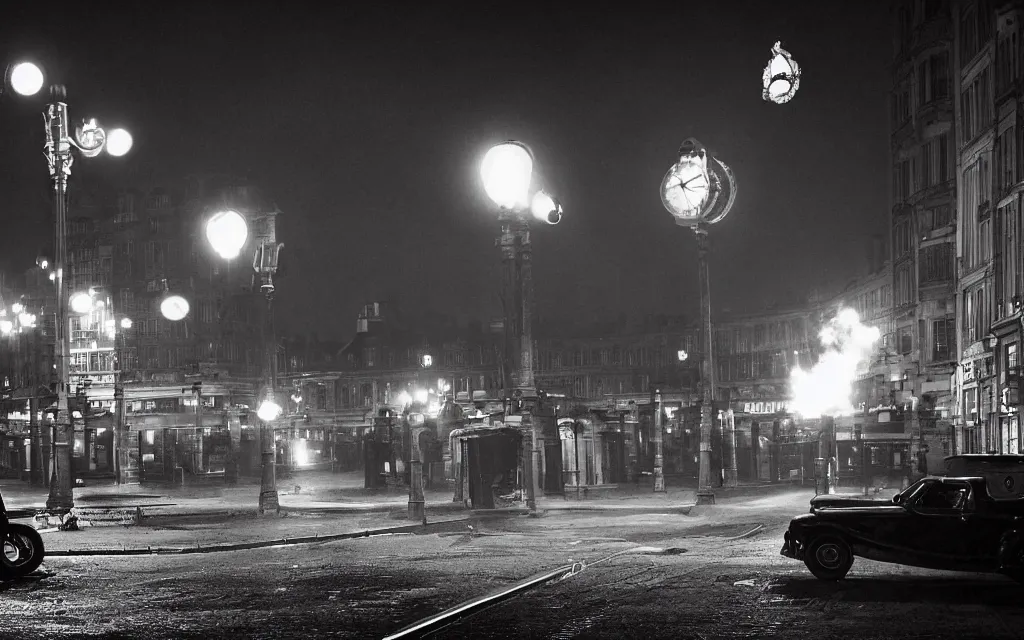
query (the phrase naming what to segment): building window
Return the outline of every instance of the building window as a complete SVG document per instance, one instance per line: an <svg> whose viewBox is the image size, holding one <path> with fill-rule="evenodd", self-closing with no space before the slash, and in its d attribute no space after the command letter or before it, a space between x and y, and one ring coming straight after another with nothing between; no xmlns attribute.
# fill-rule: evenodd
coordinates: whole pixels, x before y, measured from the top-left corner
<svg viewBox="0 0 1024 640"><path fill-rule="evenodd" d="M949 73L948 54L944 52L933 55L923 61L918 68L918 106L925 105L935 100L949 97Z"/></svg>
<svg viewBox="0 0 1024 640"><path fill-rule="evenodd" d="M979 341L988 331L991 320L991 311L988 304L989 298L989 292L986 283L979 283L964 293L963 320L964 343L969 344Z"/></svg>
<svg viewBox="0 0 1024 640"><path fill-rule="evenodd" d="M904 80L894 91L892 97L892 120L895 127L899 127L909 120L911 116L910 99L910 93L908 87L908 83Z"/></svg>
<svg viewBox="0 0 1024 640"><path fill-rule="evenodd" d="M905 306L914 302L913 274L912 272L913 264L908 263L897 266L894 277L895 303L896 306Z"/></svg>
<svg viewBox="0 0 1024 640"><path fill-rule="evenodd" d="M922 248L920 264L920 281L921 285L936 283L943 283L953 280L953 245L947 241Z"/></svg>
<svg viewBox="0 0 1024 640"><path fill-rule="evenodd" d="M894 227L894 252L897 259L910 253L912 247L911 228L910 222L907 218L897 222Z"/></svg>
<svg viewBox="0 0 1024 640"><path fill-rule="evenodd" d="M905 355L909 354L913 349L913 332L912 327L902 327L897 330L897 344L900 354Z"/></svg>
<svg viewBox="0 0 1024 640"><path fill-rule="evenodd" d="M1006 369L1009 371L1014 371L1019 365L1018 342L1011 342L1005 346L1005 357Z"/></svg>
<svg viewBox="0 0 1024 640"><path fill-rule="evenodd" d="M986 128L992 124L993 114L991 100L988 99L989 93L989 70L986 68L979 72L963 91L961 95L961 106L963 139L966 143L979 135Z"/></svg>
<svg viewBox="0 0 1024 640"><path fill-rule="evenodd" d="M924 144L922 148L922 160L921 165L922 177L922 187L925 188L944 183L950 179L950 164L949 133L943 133Z"/></svg>
<svg viewBox="0 0 1024 640"><path fill-rule="evenodd" d="M932 361L946 361L955 359L954 353L956 344L955 333L955 318L946 318L933 322L933 346Z"/></svg>
<svg viewBox="0 0 1024 640"><path fill-rule="evenodd" d="M1018 76L1020 63L1018 46L1018 34L1014 26L1012 31L1008 30L999 34L997 44L995 61L996 69L996 94L1000 95L1009 89Z"/></svg>
<svg viewBox="0 0 1024 640"><path fill-rule="evenodd" d="M914 191L912 183L912 159L905 159L897 162L894 168L893 181L893 192L894 196L897 201L906 201Z"/></svg>
<svg viewBox="0 0 1024 640"><path fill-rule="evenodd" d="M1017 205L1015 201L997 210L997 230L1001 243L998 267L1002 274L1002 280L999 284L1000 288L997 296L1004 304L1010 306L1001 310L1000 316L1004 313L1012 313L1020 299L1021 291L1021 260L1022 256L1021 247L1021 224Z"/></svg>
<svg viewBox="0 0 1024 640"><path fill-rule="evenodd" d="M977 6L969 6L964 9L960 21L960 41L962 66L965 66L972 60L991 36L987 11L982 12L983 17L979 17L979 12Z"/></svg>
<svg viewBox="0 0 1024 640"><path fill-rule="evenodd" d="M991 165L988 155L981 155L978 160L966 169L963 176L963 187L960 195L963 214L964 244L964 262L967 270L972 270L986 261L990 255L991 239L989 235L991 228L987 225L989 221L986 217L991 201Z"/></svg>
<svg viewBox="0 0 1024 640"><path fill-rule="evenodd" d="M1015 160L1016 156L1015 143L1015 132L1014 127L1009 127L1000 134L997 140L998 158L997 177L999 189L1001 193L1007 191L1015 182Z"/></svg>

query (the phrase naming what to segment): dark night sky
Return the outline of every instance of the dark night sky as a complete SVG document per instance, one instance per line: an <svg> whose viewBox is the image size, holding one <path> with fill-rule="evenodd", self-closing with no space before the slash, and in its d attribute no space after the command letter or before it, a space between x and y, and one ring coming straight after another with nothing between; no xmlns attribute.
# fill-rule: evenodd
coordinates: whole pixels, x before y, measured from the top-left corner
<svg viewBox="0 0 1024 640"><path fill-rule="evenodd" d="M479 182L478 163L490 144L510 137L530 143L546 184L562 198L567 213L560 226L537 228L534 237L538 310L552 320L696 311L695 242L662 208L657 189L682 139L694 135L733 167L740 185L733 213L713 229L712 292L716 307L751 310L811 286L825 275L844 278L861 268L864 237L885 232L889 184L887 102L889 47L886 1L800 1L629 3L580 10L575 3L361 3L360 10L299 3L225 3L235 10L185 2L160 12L147 3L64 18L69 33L56 42L43 27L43 3L17 3L5 9L0 34L0 64L32 53L68 85L72 119L94 114L107 124L129 126L137 145L129 157L77 161L71 185L94 176L116 181L218 171L254 176L285 212L278 223L291 273L279 285L282 319L289 329L340 338L353 333L357 310L364 301L387 298L410 312L418 305L474 318L497 315L498 250L492 245L497 228ZM29 265L44 234L47 197L40 108L11 93L0 104L0 223L0 265ZM774 41L780 39L805 70L795 101L780 107L760 100L760 77Z"/></svg>

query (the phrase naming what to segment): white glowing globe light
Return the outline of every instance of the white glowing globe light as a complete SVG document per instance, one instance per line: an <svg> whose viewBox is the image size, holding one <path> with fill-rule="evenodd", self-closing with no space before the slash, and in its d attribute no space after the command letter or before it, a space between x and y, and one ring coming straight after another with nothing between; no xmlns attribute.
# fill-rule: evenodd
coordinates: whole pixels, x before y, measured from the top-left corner
<svg viewBox="0 0 1024 640"><path fill-rule="evenodd" d="M42 87L44 80L42 72L35 64L28 62L24 62L16 65L11 71L10 80L11 85L15 92L24 96L31 96L37 94Z"/></svg>
<svg viewBox="0 0 1024 640"><path fill-rule="evenodd" d="M423 403L427 402L428 398L428 391L424 389L418 389L414 391L413 398L417 403Z"/></svg>
<svg viewBox="0 0 1024 640"><path fill-rule="evenodd" d="M180 321L186 317L190 308L188 301L178 295L173 295L164 299L161 303L160 310L162 315L167 319L173 321Z"/></svg>
<svg viewBox="0 0 1024 640"><path fill-rule="evenodd" d="M129 329L133 326L133 322L130 318L124 317L120 322L121 328L125 329Z"/></svg>
<svg viewBox="0 0 1024 640"><path fill-rule="evenodd" d="M0 334L9 335L13 330L13 322L9 320L0 320Z"/></svg>
<svg viewBox="0 0 1024 640"><path fill-rule="evenodd" d="M16 314L21 313L24 307L21 303L14 303L11 308L13 313Z"/></svg>
<svg viewBox="0 0 1024 640"><path fill-rule="evenodd" d="M230 260L236 258L245 244L248 236L248 230L246 222L243 216L237 212L232 210L217 212L206 224L206 235L211 246L220 257Z"/></svg>
<svg viewBox="0 0 1024 640"><path fill-rule="evenodd" d="M106 150L110 155L118 157L126 155L131 150L133 143L133 139L129 132L121 128L117 128L108 132L106 138Z"/></svg>
<svg viewBox="0 0 1024 640"><path fill-rule="evenodd" d="M257 412L258 418L266 422L277 419L282 414L282 408L277 403L270 399L267 399L262 402Z"/></svg>
<svg viewBox="0 0 1024 640"><path fill-rule="evenodd" d="M529 189L532 177L533 161L529 153L522 145L512 142L507 142L492 147L484 157L481 167L481 171L485 192L499 207L510 209L526 208L529 204Z"/></svg>
<svg viewBox="0 0 1024 640"><path fill-rule="evenodd" d="M70 300L70 307L74 313L83 315L89 313L93 307L93 301L90 295L83 292L73 294Z"/></svg>

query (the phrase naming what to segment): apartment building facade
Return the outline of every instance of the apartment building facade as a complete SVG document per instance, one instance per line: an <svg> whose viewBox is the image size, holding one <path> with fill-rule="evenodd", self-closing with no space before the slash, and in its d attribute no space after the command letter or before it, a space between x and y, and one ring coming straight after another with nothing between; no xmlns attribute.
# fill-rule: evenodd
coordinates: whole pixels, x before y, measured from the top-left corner
<svg viewBox="0 0 1024 640"><path fill-rule="evenodd" d="M959 103L954 6L946 0L912 0L893 4L893 89L891 95L891 147L892 171L891 246L895 335L893 345L898 371L894 371L896 401L912 435L910 454L920 469L927 466L921 456L934 461L953 450L952 418L956 411L957 395L955 377L960 352L953 346L958 342L957 284L961 269L958 244L957 193L962 193L959 149L963 134L955 125ZM986 165L978 164L973 170L984 173Z"/></svg>

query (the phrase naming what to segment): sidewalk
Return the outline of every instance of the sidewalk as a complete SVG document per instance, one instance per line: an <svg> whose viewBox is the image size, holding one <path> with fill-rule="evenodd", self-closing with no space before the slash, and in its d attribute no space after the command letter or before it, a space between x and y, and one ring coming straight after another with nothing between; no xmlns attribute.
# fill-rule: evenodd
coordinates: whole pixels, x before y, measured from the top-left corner
<svg viewBox="0 0 1024 640"><path fill-rule="evenodd" d="M168 485L114 485L105 480L74 489L75 506L81 520L107 524L129 524L187 517L243 516L255 512L258 503L259 483L253 480L233 485L172 486ZM402 516L408 509L408 489L364 489L362 473L305 472L278 479L279 502L283 512L312 515L354 515L387 514ZM578 495L573 487L566 487L564 495L538 497L538 509L553 512L565 511L662 512L688 513L696 501L696 486L668 486L664 493L654 493L650 483L622 485L597 497L589 497L584 490ZM48 493L44 487L34 487L17 480L0 480L0 491L9 510L30 512L44 508ZM813 485L746 483L734 488L714 488L716 503L804 489L813 496ZM464 504L453 502L452 491L448 487L424 490L425 507L428 517L469 512ZM506 510L518 514L522 509Z"/></svg>

